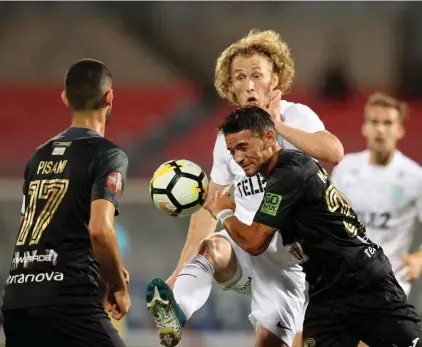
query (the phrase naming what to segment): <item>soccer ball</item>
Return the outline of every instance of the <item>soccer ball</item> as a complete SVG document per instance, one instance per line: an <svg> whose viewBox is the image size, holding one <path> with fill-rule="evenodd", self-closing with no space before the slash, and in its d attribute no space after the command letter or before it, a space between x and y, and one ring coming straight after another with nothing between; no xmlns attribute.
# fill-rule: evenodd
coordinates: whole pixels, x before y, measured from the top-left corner
<svg viewBox="0 0 422 347"><path fill-rule="evenodd" d="M160 210L171 216L180 217L190 216L201 208L205 201L207 196L208 180L207 176L197 164L187 160L172 160L161 165L155 172L150 182L150 192L152 200L156 207Z"/></svg>

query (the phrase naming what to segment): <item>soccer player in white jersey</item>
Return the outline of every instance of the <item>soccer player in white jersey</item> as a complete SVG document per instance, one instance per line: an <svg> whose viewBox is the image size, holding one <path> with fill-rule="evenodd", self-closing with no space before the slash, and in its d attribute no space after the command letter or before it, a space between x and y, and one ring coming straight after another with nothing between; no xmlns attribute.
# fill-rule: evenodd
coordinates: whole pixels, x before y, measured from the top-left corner
<svg viewBox="0 0 422 347"><path fill-rule="evenodd" d="M367 143L367 149L362 152L347 154L339 165L333 170L332 179L337 188L343 192L350 201L359 218L366 226L368 237L383 248L391 263L397 279L408 296L411 288L411 283L421 275L422 265L422 248L415 252L409 253L415 230L419 227L422 220L422 168L415 162L400 152L397 148L397 143L404 135L403 123L406 117L406 104L382 93L375 93L369 97L364 112L364 120L362 131Z"/></svg>
<svg viewBox="0 0 422 347"><path fill-rule="evenodd" d="M397 143L404 135L403 122L406 116L406 105L382 93L374 93L369 99L365 108L365 117L362 129L363 135L367 142L367 150L356 153L347 154L339 165L333 170L332 179L335 184L346 196L351 202L361 221L365 223L368 235L372 241L382 246L390 260L394 269L399 270L396 274L397 279L408 295L411 288L411 282L420 276L422 268L422 250L408 254L418 222L422 221L422 168L415 162L400 152L397 148Z"/></svg>
<svg viewBox="0 0 422 347"><path fill-rule="evenodd" d="M211 291L213 279L224 288L252 296L250 321L256 328L256 347L292 347L296 331L303 320L305 296L305 280L301 268L288 251L280 252L280 248L285 249L280 236L275 237L265 253L257 257L252 257L235 244L225 230L215 233L216 221L204 208L192 216L186 243L176 269L167 282L159 279L152 280L147 287L147 305L154 315L154 320L159 331L162 345L175 346L180 340L182 329L187 319L207 301ZM294 73L294 65L288 47L274 31L253 31L226 49L217 61L215 77L215 86L220 96L237 106L255 105L264 108L271 114L284 148L298 149L315 158L337 164L343 157L343 146L337 138L326 130L317 115L307 106L286 101L280 99L290 88ZM260 176L247 178L241 167L236 164L226 147L224 136L219 135L216 141L208 195L212 195L219 191L228 191L233 185L236 205L236 215L246 223L251 223L262 199L266 181Z"/></svg>

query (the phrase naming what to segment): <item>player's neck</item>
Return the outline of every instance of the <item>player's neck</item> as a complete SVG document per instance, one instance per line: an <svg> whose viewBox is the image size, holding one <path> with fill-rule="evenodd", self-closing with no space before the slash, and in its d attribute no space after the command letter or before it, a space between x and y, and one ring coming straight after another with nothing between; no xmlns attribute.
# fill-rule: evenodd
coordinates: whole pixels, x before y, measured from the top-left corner
<svg viewBox="0 0 422 347"><path fill-rule="evenodd" d="M104 117L97 112L72 112L72 118L71 127L91 129L99 134L104 137L105 131L105 126Z"/></svg>
<svg viewBox="0 0 422 347"><path fill-rule="evenodd" d="M386 166L390 164L393 159L395 152L395 151L383 153L381 152L370 151L370 159L369 157L370 164L380 166Z"/></svg>
<svg viewBox="0 0 422 347"><path fill-rule="evenodd" d="M267 177L271 174L270 173L277 163L277 162L281 148L277 150L276 150L268 160L262 167L260 171L260 173L263 177Z"/></svg>

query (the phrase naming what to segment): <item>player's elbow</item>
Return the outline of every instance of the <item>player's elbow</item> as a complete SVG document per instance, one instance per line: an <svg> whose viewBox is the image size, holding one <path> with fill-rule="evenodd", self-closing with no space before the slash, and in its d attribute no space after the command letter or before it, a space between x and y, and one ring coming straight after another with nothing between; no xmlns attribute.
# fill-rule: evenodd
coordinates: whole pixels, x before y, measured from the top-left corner
<svg viewBox="0 0 422 347"><path fill-rule="evenodd" d="M263 253L268 247L268 243L262 240L256 239L252 239L251 241L244 245L243 250L249 254L255 256L257 256Z"/></svg>
<svg viewBox="0 0 422 347"><path fill-rule="evenodd" d="M336 166L337 165L340 163L344 156L344 149L342 144L338 140L338 145L333 148L331 155L331 163Z"/></svg>
<svg viewBox="0 0 422 347"><path fill-rule="evenodd" d="M107 223L96 223L94 224L90 223L89 227L89 231L90 237L93 242L102 240L107 237L107 236L113 229L113 227Z"/></svg>
<svg viewBox="0 0 422 347"><path fill-rule="evenodd" d="M244 251L253 256L258 256L264 252L265 251L260 248L255 246L249 246L244 248Z"/></svg>
<svg viewBox="0 0 422 347"><path fill-rule="evenodd" d="M343 158L344 156L344 148L342 144L335 136L331 135L332 137L331 145L328 150L326 154L327 158L325 159L335 166L339 164Z"/></svg>

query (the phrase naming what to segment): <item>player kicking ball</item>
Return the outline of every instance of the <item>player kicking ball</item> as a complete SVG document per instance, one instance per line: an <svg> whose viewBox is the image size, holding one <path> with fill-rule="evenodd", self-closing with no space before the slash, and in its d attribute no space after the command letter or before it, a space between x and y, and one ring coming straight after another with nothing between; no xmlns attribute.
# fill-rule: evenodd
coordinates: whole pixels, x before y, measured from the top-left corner
<svg viewBox="0 0 422 347"><path fill-rule="evenodd" d="M251 296L251 313L249 318L256 330L255 347L291 347L297 331L301 331L306 291L304 275L300 266L284 246L280 234L275 235L269 248L260 257L252 257L235 243L225 230L214 233L217 223L206 210L202 209L192 216L187 239L176 270L166 283L159 279L152 280L147 288L147 304L153 315L162 343L166 346L175 346L180 340L183 327L194 312L201 308L210 296L213 280L223 288ZM324 125L315 113L307 106L280 99L290 88L294 74L294 63L287 45L274 31L254 31L225 49L217 61L215 76L215 86L220 96L238 106L259 106L266 109L274 121L279 140L285 148L298 149L318 160L324 160L337 164L342 158L343 148L339 140L325 129ZM263 197L266 179L259 174L248 177L242 169L233 159L227 148L224 136L220 133L215 142L211 178L208 188L208 195L228 191L233 185L237 217L247 224L251 223Z"/></svg>
<svg viewBox="0 0 422 347"><path fill-rule="evenodd" d="M238 109L230 114L219 127L224 136L227 146L235 162L242 167L248 177L261 173L268 180L264 197L252 223L248 225L239 220L233 213L235 203L225 194L217 193L208 199L205 207L221 222L234 241L248 253L257 256L266 250L275 234L282 234L284 243L302 264L309 287L309 301L304 320L302 346L331 347L355 347L360 340L372 347L394 346L399 347L413 347L422 346L422 334L421 321L412 305L407 302L407 296L395 278L389 261L381 248L367 237L364 225L359 220L353 210L331 182L325 171L311 158L297 151L284 150L277 142L275 128L270 116L265 110L256 107Z"/></svg>

